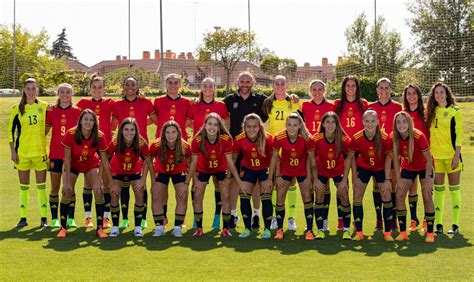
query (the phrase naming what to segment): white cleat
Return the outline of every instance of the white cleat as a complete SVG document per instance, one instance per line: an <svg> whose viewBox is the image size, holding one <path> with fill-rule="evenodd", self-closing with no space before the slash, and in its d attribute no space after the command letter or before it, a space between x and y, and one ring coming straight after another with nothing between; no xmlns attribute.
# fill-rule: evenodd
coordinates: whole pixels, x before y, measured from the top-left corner
<svg viewBox="0 0 474 282"><path fill-rule="evenodd" d="M295 218L288 218L288 230L295 231L296 231L297 227Z"/></svg>
<svg viewBox="0 0 474 282"><path fill-rule="evenodd" d="M270 231L271 230L276 230L278 227L277 220L274 216L271 221Z"/></svg>
<svg viewBox="0 0 474 282"><path fill-rule="evenodd" d="M183 229L179 226L175 226L172 232L172 236L180 238L183 237L182 230Z"/></svg>
<svg viewBox="0 0 474 282"><path fill-rule="evenodd" d="M135 227L134 234L135 237L143 237L144 235L142 231L142 228L140 226L136 226L138 227Z"/></svg>
<svg viewBox="0 0 474 282"><path fill-rule="evenodd" d="M328 220L327 219L323 221L323 230L324 232L328 232L329 230Z"/></svg>
<svg viewBox="0 0 474 282"><path fill-rule="evenodd" d="M112 230L109 235L109 237L118 237L120 233L119 227L118 226L114 226L113 225Z"/></svg>
<svg viewBox="0 0 474 282"><path fill-rule="evenodd" d="M154 237L159 237L164 236L164 226L158 226L154 229L152 237L153 236Z"/></svg>

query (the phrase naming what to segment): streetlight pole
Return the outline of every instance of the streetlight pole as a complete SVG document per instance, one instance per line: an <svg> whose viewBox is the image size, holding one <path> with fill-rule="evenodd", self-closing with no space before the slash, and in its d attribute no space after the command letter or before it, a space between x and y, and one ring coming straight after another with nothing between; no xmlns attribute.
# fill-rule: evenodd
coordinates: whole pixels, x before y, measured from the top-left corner
<svg viewBox="0 0 474 282"><path fill-rule="evenodd" d="M378 45L377 26L377 15L376 0L374 0L374 48L375 53L374 55L374 59L375 75L377 74L378 70Z"/></svg>
<svg viewBox="0 0 474 282"><path fill-rule="evenodd" d="M164 51L163 46L163 23L162 4L162 0L160 0L160 46L161 50L160 55L160 80L163 86L163 90L165 85L164 84L163 71L163 55Z"/></svg>
<svg viewBox="0 0 474 282"><path fill-rule="evenodd" d="M13 68L12 72L13 76L13 94L16 94L16 42L16 0L14 0L13 3Z"/></svg>
<svg viewBox="0 0 474 282"><path fill-rule="evenodd" d="M250 8L250 0L248 0L248 34L249 38L248 39L249 41L248 45L249 59L249 63L251 63L251 25Z"/></svg>

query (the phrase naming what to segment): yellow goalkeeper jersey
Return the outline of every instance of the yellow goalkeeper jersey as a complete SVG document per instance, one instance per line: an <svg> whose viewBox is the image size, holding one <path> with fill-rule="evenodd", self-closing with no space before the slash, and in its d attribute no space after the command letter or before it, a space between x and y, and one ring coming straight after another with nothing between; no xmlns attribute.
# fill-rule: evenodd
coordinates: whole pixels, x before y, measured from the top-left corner
<svg viewBox="0 0 474 282"><path fill-rule="evenodd" d="M268 116L268 123L269 121L268 131L273 137L281 130L285 129L286 125L286 119L288 115L301 109L300 105L299 103L295 103L290 99L288 100L274 100L272 109Z"/></svg>
<svg viewBox="0 0 474 282"><path fill-rule="evenodd" d="M455 147L462 145L463 137L463 118L461 110L456 106L452 105L445 108L435 107L435 116L430 127L430 145L432 154L435 159L448 159L453 158L455 151Z"/></svg>

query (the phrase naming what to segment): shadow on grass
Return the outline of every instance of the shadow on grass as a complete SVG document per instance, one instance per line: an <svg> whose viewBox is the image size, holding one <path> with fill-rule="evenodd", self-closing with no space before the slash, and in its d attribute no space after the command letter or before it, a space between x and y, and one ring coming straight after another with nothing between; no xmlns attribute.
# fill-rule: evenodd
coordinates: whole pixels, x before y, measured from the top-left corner
<svg viewBox="0 0 474 282"><path fill-rule="evenodd" d="M88 247L95 247L105 251L114 251L131 247L141 247L151 251L162 251L177 247L190 249L194 251L208 251L223 248L233 248L236 252L249 253L261 250L271 250L284 255L292 255L313 250L323 255L333 255L348 251L364 254L371 257L377 257L387 253L396 253L402 257L413 257L423 254L433 253L440 249L454 249L469 248L473 246L462 234L448 236L444 234L437 236L434 244L424 243L424 234L413 232L408 241L400 242L384 242L382 232L376 232L361 242L343 241L341 233L331 234L323 240L306 241L303 234L296 233L292 231L286 231L284 239L279 241L272 239L263 240L258 233L254 232L249 238L238 238L239 233L234 230L232 238L221 238L219 230L211 230L207 232L200 238L192 237L194 229L187 229L182 238L173 237L170 230L162 237L151 237L152 233L149 228L143 237L139 238L133 237L133 229L128 228L116 238L98 239L95 235L95 229L78 228L70 230L67 238L61 239L56 239L57 229L36 228L12 229L0 232L0 241L19 239L32 242L45 242L44 249L51 249L60 252L65 252Z"/></svg>

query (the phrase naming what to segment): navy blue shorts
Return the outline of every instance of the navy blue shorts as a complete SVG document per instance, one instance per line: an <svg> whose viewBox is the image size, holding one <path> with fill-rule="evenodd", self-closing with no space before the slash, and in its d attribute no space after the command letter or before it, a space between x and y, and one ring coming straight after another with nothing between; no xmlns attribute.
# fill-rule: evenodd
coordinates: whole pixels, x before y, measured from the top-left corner
<svg viewBox="0 0 474 282"><path fill-rule="evenodd" d="M51 172L62 173L63 171L63 163L64 163L63 159L50 159L50 167L49 171Z"/></svg>
<svg viewBox="0 0 474 282"><path fill-rule="evenodd" d="M226 177L226 171L222 171L212 174L202 173L204 172L199 172L197 177L199 181L204 182L209 182L210 177L214 175L215 175L218 181L223 181Z"/></svg>
<svg viewBox="0 0 474 282"><path fill-rule="evenodd" d="M184 183L186 179L186 173L169 174L159 173L158 174L156 178L156 181L165 185L168 185L171 178L172 183L175 185L180 183Z"/></svg>
<svg viewBox="0 0 474 282"><path fill-rule="evenodd" d="M130 181L139 180L141 178L141 174L139 173L135 174L120 174L114 175L111 177L115 180L118 180L123 182Z"/></svg>
<svg viewBox="0 0 474 282"><path fill-rule="evenodd" d="M385 180L385 170L375 171L366 170L360 167L357 167L358 177L363 183L367 184L372 176L374 177L377 183L383 183Z"/></svg>
<svg viewBox="0 0 474 282"><path fill-rule="evenodd" d="M331 178L327 177L318 175L318 179L325 185L326 185L329 183L329 179ZM336 185L342 181L343 177L344 176L335 176L337 177L332 177L334 184L335 185Z"/></svg>
<svg viewBox="0 0 474 282"><path fill-rule="evenodd" d="M425 170L419 171L413 171L405 169L401 169L401 175L400 177L404 179L408 179L413 181L416 179L417 175L419 175L419 179L421 180L426 178L426 175ZM433 170L430 177L432 178L433 176Z"/></svg>
<svg viewBox="0 0 474 282"><path fill-rule="evenodd" d="M281 175L282 179L286 181L291 182L294 177L290 176ZM296 176L298 183L301 183L305 181L306 177L307 176L298 176L297 178Z"/></svg>
<svg viewBox="0 0 474 282"><path fill-rule="evenodd" d="M267 180L268 178L268 169L256 170L252 170L242 166L240 174L241 176L241 180L255 184L258 182L256 181L262 182Z"/></svg>

